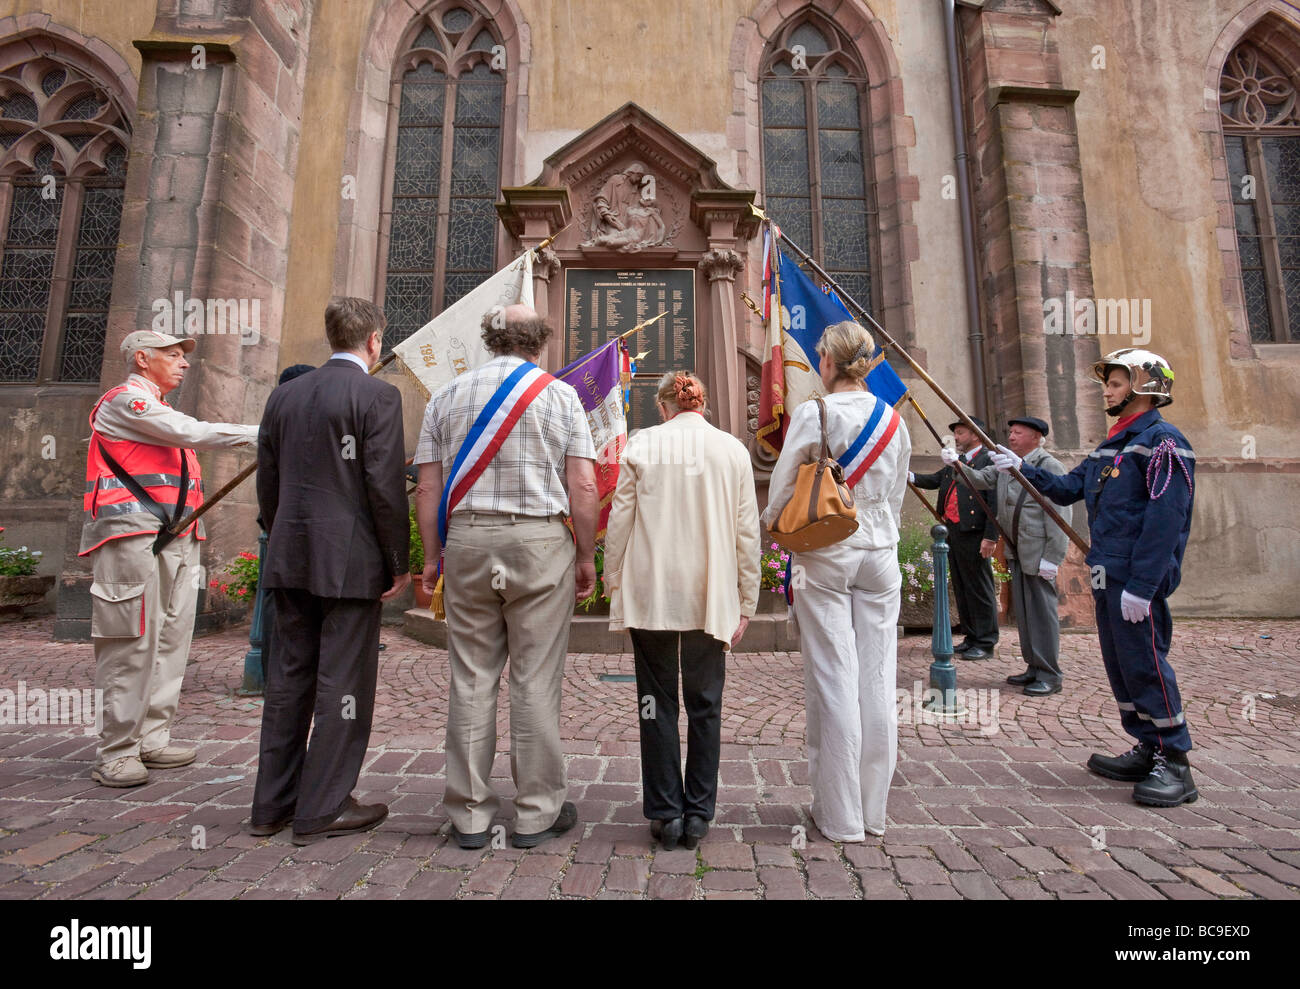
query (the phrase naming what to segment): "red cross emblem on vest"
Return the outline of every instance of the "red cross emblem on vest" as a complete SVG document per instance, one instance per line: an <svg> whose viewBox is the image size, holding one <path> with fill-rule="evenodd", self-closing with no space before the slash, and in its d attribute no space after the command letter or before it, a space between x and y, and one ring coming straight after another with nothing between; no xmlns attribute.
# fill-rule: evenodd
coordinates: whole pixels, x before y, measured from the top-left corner
<svg viewBox="0 0 1300 989"><path fill-rule="evenodd" d="M147 402L142 399L134 399L130 401L128 406L131 412L139 416L144 415L148 407Z"/></svg>

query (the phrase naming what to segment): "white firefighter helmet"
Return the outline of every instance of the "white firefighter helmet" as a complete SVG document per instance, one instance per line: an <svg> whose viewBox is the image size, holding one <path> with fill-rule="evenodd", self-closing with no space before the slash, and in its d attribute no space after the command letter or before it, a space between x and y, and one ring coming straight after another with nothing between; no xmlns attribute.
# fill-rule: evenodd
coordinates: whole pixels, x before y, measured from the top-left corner
<svg viewBox="0 0 1300 989"><path fill-rule="evenodd" d="M1134 395L1148 395L1152 397L1157 408L1172 404L1171 392L1175 373L1164 358L1148 350L1133 348L1125 348L1110 353L1093 364L1094 375L1104 384L1111 368L1122 367L1128 371L1132 388L1130 395L1120 407L1127 404Z"/></svg>

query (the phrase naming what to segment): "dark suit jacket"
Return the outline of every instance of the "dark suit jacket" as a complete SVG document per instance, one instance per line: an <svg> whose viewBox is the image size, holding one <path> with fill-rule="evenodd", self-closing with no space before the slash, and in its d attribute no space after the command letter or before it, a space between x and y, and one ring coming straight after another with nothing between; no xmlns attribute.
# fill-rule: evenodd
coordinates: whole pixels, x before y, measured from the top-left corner
<svg viewBox="0 0 1300 989"><path fill-rule="evenodd" d="M321 597L376 599L391 586L395 576L408 572L409 520L404 478L404 443L400 393L394 386L370 376L349 360L332 359L318 369L274 389L267 403L259 435L257 489L260 512L270 535L263 582L267 588L300 589Z"/></svg>
<svg viewBox="0 0 1300 989"><path fill-rule="evenodd" d="M953 483L957 482L957 500L959 519L958 528L959 532L982 532L984 538L997 541L999 533L991 517L987 515L963 479L956 476L954 467L946 466L934 474L915 473L915 485L920 488L938 491L938 510L942 516ZM977 470L993 463L987 450L982 447L969 466ZM996 511L993 493L985 490L982 494L990 508Z"/></svg>

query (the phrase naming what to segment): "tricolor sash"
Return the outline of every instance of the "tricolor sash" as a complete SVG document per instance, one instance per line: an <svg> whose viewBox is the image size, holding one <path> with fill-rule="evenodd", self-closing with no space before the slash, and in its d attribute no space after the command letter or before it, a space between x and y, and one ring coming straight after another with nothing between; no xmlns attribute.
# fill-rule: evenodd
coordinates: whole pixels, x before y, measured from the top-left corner
<svg viewBox="0 0 1300 989"><path fill-rule="evenodd" d="M524 361L504 380L475 419L465 440L459 450L444 486L438 514L438 529L440 544L446 545L449 515L483 472L527 407L538 394L556 379L534 364Z"/></svg>
<svg viewBox="0 0 1300 989"><path fill-rule="evenodd" d="M844 454L837 458L850 489L856 485L883 451L896 431L901 416L895 409L889 408L884 401L876 396L876 404L862 431ZM887 422L882 422L886 408L891 413Z"/></svg>

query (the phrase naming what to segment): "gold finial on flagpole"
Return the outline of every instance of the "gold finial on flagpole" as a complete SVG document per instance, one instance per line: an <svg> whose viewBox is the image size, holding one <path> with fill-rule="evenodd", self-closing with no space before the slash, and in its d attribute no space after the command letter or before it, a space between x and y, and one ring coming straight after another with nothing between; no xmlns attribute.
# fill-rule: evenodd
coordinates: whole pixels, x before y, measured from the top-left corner
<svg viewBox="0 0 1300 989"><path fill-rule="evenodd" d="M625 339L647 328L667 315L667 311L662 311L659 315L651 319L636 325L631 329L620 335L618 339Z"/></svg>

